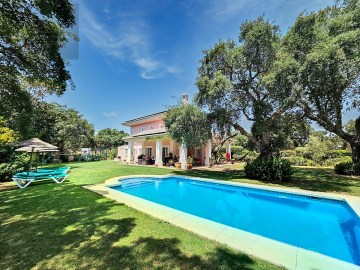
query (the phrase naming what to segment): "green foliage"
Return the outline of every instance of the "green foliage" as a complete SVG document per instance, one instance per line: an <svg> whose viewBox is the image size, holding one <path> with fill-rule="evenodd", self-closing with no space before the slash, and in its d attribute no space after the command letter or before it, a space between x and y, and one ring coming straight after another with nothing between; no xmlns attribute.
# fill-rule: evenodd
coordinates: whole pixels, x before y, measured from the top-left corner
<svg viewBox="0 0 360 270"><path fill-rule="evenodd" d="M328 147L324 150L322 145L325 144L321 142L316 141L316 143L311 140L309 144L304 147L298 147L293 150L285 150L281 151L281 156L287 160L293 165L300 166L333 166L338 163L351 161L351 153L347 150L330 150ZM312 139L315 136L311 136Z"/></svg>
<svg viewBox="0 0 360 270"><path fill-rule="evenodd" d="M276 157L269 159L262 159L258 158L251 162L249 162L245 165L244 170L246 176L251 179L255 179L265 181L282 182L290 180L292 175L294 172L289 161Z"/></svg>
<svg viewBox="0 0 360 270"><path fill-rule="evenodd" d="M39 85L44 86L37 93L47 93L60 95L67 89L68 83L72 84L70 73L66 69L67 64L59 52L70 38L77 38L69 30L75 23L74 10L70 0L49 1L41 0L33 1L17 0L15 1L1 1L0 6L0 74L0 116L4 116L6 120L10 123L9 127L19 133L21 137L28 137L30 132L30 123L32 107L28 86Z"/></svg>
<svg viewBox="0 0 360 270"><path fill-rule="evenodd" d="M17 135L15 131L7 127L4 118L0 116L0 148L6 145L13 143L17 139Z"/></svg>
<svg viewBox="0 0 360 270"><path fill-rule="evenodd" d="M118 130L116 129L107 128L99 131L97 135L95 137L95 142L97 146L103 149L113 149L111 148L117 147L124 144L125 142L121 139L124 137L128 135L128 134L123 131Z"/></svg>
<svg viewBox="0 0 360 270"><path fill-rule="evenodd" d="M105 158L100 155L86 154L88 155L78 154L76 155L74 155L74 161L99 161L105 159Z"/></svg>
<svg viewBox="0 0 360 270"><path fill-rule="evenodd" d="M53 103L39 102L36 107L34 117L32 123L32 131L34 136L49 142L59 147L60 152L69 151L76 151L83 146L90 147L94 145L94 128L78 111Z"/></svg>
<svg viewBox="0 0 360 270"><path fill-rule="evenodd" d="M355 128L343 128L342 118L345 111L351 109L358 111L360 107L360 94L358 90L360 85L360 22L360 6L357 0L340 1L334 6L308 14L301 14L285 36L281 39L277 27L266 21L261 17L256 20L244 22L240 27L239 44L231 40L218 42L213 48L204 51L197 81L199 92L196 97L197 104L206 108L213 123L213 128L219 133L228 134L232 128L247 136L255 149L260 152L260 157L269 157L279 150L303 145L308 141L309 125L308 121L314 121L325 129L335 134L350 144L354 161L360 162L360 116L355 120ZM245 118L252 122L251 133L247 132L239 120ZM317 161L321 159L322 150L318 156L316 152L311 153ZM336 148L345 148L342 144L335 138Z"/></svg>
<svg viewBox="0 0 360 270"><path fill-rule="evenodd" d="M4 78L5 74L2 74L0 70L0 115L6 122L7 127L13 130L19 134L20 138L25 138L30 134L31 130L31 119L33 108L30 94L26 91L21 89L14 91L10 89L3 89L1 86L1 82Z"/></svg>
<svg viewBox="0 0 360 270"><path fill-rule="evenodd" d="M41 82L47 85L47 90L51 93L62 94L66 89L68 81L71 79L69 72L65 69L66 64L60 54L60 50L70 38L74 37L67 29L75 24L74 10L71 2L67 0L53 1L43 1L45 0L33 1L18 0L16 1L2 1L1 5L0 22L1 27L0 34L1 45L0 52L1 61L0 68L5 80L0 80L0 90L20 90L20 77L24 80L31 82Z"/></svg>
<svg viewBox="0 0 360 270"><path fill-rule="evenodd" d="M111 149L108 153L108 159L113 160L116 156L117 158L117 149Z"/></svg>
<svg viewBox="0 0 360 270"><path fill-rule="evenodd" d="M360 13L360 6L358 0L350 0L348 1L339 1L336 6L330 7L315 13L301 14L284 38L282 48L292 60L291 66L296 67L294 75L298 76L293 87L298 89L301 94L297 103L307 117L325 129L339 136L351 145L353 162L360 162L360 117L357 118L359 129L343 128L343 115L347 110L352 109L359 112L360 104L360 94L358 90L360 85L360 25L359 21Z"/></svg>
<svg viewBox="0 0 360 270"><path fill-rule="evenodd" d="M334 167L336 173L342 175L351 175L360 176L360 163L355 163L351 161L350 162L346 162L340 163L335 165L335 169Z"/></svg>
<svg viewBox="0 0 360 270"><path fill-rule="evenodd" d="M244 149L245 148L247 147L248 143L248 137L241 134L239 134L234 137L235 145Z"/></svg>
<svg viewBox="0 0 360 270"><path fill-rule="evenodd" d="M14 158L12 162L5 162L0 164L0 182L9 181L11 180L11 176L16 173L22 171L26 170L29 164L29 162L30 158L28 154L19 154L14 157Z"/></svg>
<svg viewBox="0 0 360 270"><path fill-rule="evenodd" d="M164 118L164 121L168 132L171 138L180 144L184 144L188 149L201 146L205 144L211 137L210 124L207 118L207 115L203 112L197 107L191 104L183 104L170 107Z"/></svg>
<svg viewBox="0 0 360 270"><path fill-rule="evenodd" d="M213 124L213 131L218 134L229 134L233 128L249 139L255 149L259 151L261 157L270 157L281 148L288 146L291 139L291 134L294 133L293 139L304 137L294 134L300 134L307 130L305 120L291 110L294 106L298 95L297 91L291 86L296 78L292 73L296 67L282 64L288 62L295 63L295 61L280 52L280 35L278 27L260 17L258 19L244 22L240 27L239 44L231 40L218 42L213 48L204 51L204 55L199 70L199 76L196 83L199 91L195 98L197 104L209 110L209 117ZM252 122L251 133L247 132L240 121L244 118Z"/></svg>

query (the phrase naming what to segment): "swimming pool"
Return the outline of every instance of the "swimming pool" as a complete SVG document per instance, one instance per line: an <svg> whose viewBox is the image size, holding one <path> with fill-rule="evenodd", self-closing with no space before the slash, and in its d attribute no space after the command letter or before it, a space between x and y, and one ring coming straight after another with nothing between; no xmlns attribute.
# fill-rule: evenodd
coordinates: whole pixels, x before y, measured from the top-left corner
<svg viewBox="0 0 360 270"><path fill-rule="evenodd" d="M111 187L115 190L207 219L235 228L319 253L360 266L359 240L360 236L360 225L359 218L349 205L344 201L265 190L188 179L181 177L152 178L148 177L122 180L120 185Z"/></svg>

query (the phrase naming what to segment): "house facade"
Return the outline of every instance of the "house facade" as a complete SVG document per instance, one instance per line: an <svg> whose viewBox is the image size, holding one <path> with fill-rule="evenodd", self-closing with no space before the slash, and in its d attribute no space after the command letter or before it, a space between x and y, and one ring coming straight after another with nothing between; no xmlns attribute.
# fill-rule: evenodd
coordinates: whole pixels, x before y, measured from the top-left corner
<svg viewBox="0 0 360 270"><path fill-rule="evenodd" d="M171 155L175 161L181 162L182 169L186 169L186 160L188 156L193 157L196 162L196 165L210 165L211 149L211 140L209 140L205 146L192 149L186 149L186 147L180 145L170 138L166 130L165 124L163 119L167 111L163 111L161 112L141 117L126 121L122 125L130 127L130 135L122 139L127 143L127 149L122 149L123 156L127 156L121 160L125 160L129 163L139 163L139 156L145 156L158 166L164 166Z"/></svg>

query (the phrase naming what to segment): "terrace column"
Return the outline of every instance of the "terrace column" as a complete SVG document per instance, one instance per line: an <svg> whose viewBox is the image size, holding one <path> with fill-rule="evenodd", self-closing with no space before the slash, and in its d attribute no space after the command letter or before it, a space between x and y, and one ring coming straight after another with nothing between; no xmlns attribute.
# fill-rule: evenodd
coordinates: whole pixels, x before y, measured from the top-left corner
<svg viewBox="0 0 360 270"><path fill-rule="evenodd" d="M207 145L206 143L205 158L205 166L210 166L211 150L211 140L208 140Z"/></svg>
<svg viewBox="0 0 360 270"><path fill-rule="evenodd" d="M129 141L128 143L127 162L130 163L134 161L134 143L133 141Z"/></svg>
<svg viewBox="0 0 360 270"><path fill-rule="evenodd" d="M179 162L181 162L181 169L182 169L186 170L187 166L186 167L187 159L187 149L185 145L183 144L181 144L180 147L180 151Z"/></svg>
<svg viewBox="0 0 360 270"><path fill-rule="evenodd" d="M156 155L155 164L159 166L163 166L162 153L162 141L158 140L157 142L156 140Z"/></svg>
<svg viewBox="0 0 360 270"><path fill-rule="evenodd" d="M231 149L230 142L229 138L226 142L226 153L229 153L230 155L230 160L232 158L231 155Z"/></svg>
<svg viewBox="0 0 360 270"><path fill-rule="evenodd" d="M171 152L174 156L175 154L175 145L173 144L175 144L173 140L170 140L169 147L169 152Z"/></svg>
<svg viewBox="0 0 360 270"><path fill-rule="evenodd" d="M138 155L145 154L144 141L141 142L141 147L140 154Z"/></svg>

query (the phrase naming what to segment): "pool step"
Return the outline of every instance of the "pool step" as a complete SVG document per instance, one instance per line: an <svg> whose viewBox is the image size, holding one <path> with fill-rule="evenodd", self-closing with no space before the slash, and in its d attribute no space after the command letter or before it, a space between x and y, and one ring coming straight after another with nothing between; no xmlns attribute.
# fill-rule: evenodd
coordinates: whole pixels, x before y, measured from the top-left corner
<svg viewBox="0 0 360 270"><path fill-rule="evenodd" d="M121 183L121 188L130 188L142 186L152 184L157 180L140 180L138 181L125 181L127 182L123 181Z"/></svg>

